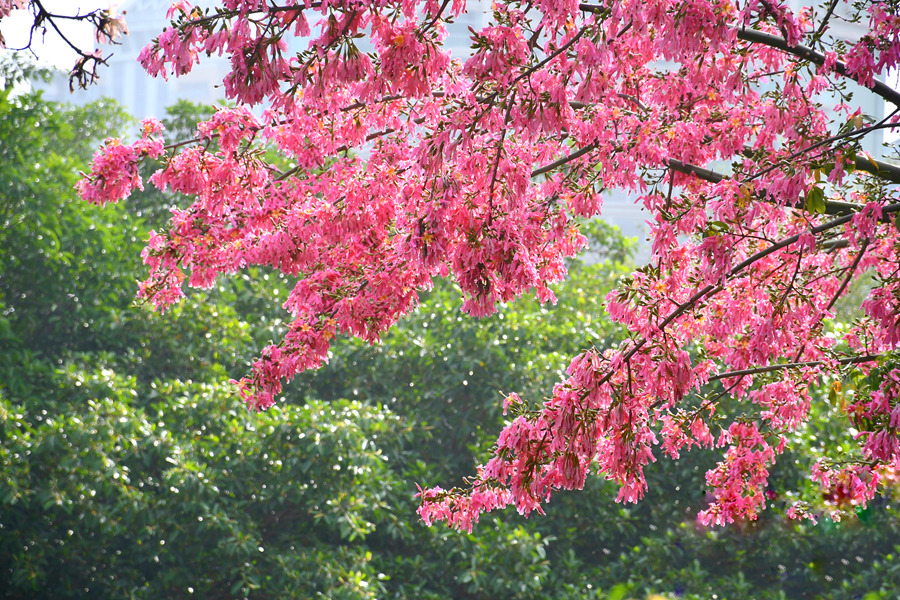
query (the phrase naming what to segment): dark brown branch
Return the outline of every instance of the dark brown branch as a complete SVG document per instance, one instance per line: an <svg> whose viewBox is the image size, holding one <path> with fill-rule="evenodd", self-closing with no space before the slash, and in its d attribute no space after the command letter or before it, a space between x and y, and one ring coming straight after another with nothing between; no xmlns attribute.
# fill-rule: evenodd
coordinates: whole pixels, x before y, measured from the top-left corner
<svg viewBox="0 0 900 600"><path fill-rule="evenodd" d="M713 183L718 183L727 177L717 172L686 163L673 159L669 159L668 164L671 169L685 174L697 176L699 179ZM847 202L828 200L826 204L825 214L831 216L842 216L856 214L863 206L856 204ZM805 209L804 201L801 199L787 206L798 209ZM771 202L771 200L766 196L765 189L757 194L762 201ZM885 223L890 222L889 216L883 215L880 220Z"/></svg>
<svg viewBox="0 0 900 600"><path fill-rule="evenodd" d="M855 163L856 170L864 171L883 179L887 180L893 183L900 184L900 167L881 161L876 160L870 157L857 155Z"/></svg>
<svg viewBox="0 0 900 600"><path fill-rule="evenodd" d="M579 158L595 149L595 145L588 145L554 162L539 168L532 171L531 177L535 177L551 171Z"/></svg>
<svg viewBox="0 0 900 600"><path fill-rule="evenodd" d="M797 242L800 238L802 234L795 234L795 235L785 239L773 245L768 248L753 255L729 271L728 277L735 275L754 262L774 252ZM845 224L852 220L853 215L845 215L838 218L811 228L809 232L816 235ZM888 214L900 212L900 203L885 206L882 210L883 214Z"/></svg>
<svg viewBox="0 0 900 600"><path fill-rule="evenodd" d="M841 296L849 284L869 244L869 240L867 239L861 243L858 253L850 267L841 285L825 309L830 310Z"/></svg>
<svg viewBox="0 0 900 600"><path fill-rule="evenodd" d="M669 168L678 172L689 175L693 175L704 181L712 183L718 183L727 178L726 176L717 172L704 168L700 167L674 159L669 159L668 164Z"/></svg>
<svg viewBox="0 0 900 600"><path fill-rule="evenodd" d="M32 4L36 7L35 23L34 27L39 27L42 23L47 22L56 32L59 37L75 52L83 58L97 58L92 55L86 53L77 46L63 33L55 22L56 19L90 20L97 11L93 11L84 15L67 16L55 14L50 12L41 4L40 0L32 0ZM29 47L31 42L29 38Z"/></svg>
<svg viewBox="0 0 900 600"><path fill-rule="evenodd" d="M875 159L869 156L863 156L857 155L855 162L855 170L867 172L880 178L891 182L900 184L900 166ZM754 152L751 147L745 146L742 154L746 157L752 157ZM838 140L848 136L836 136L827 140L826 143ZM868 133L868 129L862 133ZM805 150L809 151L812 147Z"/></svg>
<svg viewBox="0 0 900 600"><path fill-rule="evenodd" d="M827 27L829 21L837 5L839 0L832 0L828 7L827 11L822 20L819 27L816 32L817 37L822 35Z"/></svg>
<svg viewBox="0 0 900 600"><path fill-rule="evenodd" d="M806 367L819 366L825 364L825 361L809 361L805 362L796 362L779 364L727 372L709 377L709 381L714 381L731 378L783 370ZM836 361L840 364L858 364L876 361L881 355L865 355L863 356L840 359Z"/></svg>
<svg viewBox="0 0 900 600"><path fill-rule="evenodd" d="M740 28L736 30L738 39L752 43L764 45L777 49L820 66L825 63L825 56L808 47L799 44L794 46L789 45L786 40L777 36L751 29ZM900 93L885 83L876 79L871 91L895 105L900 107ZM844 62L836 61L834 68L837 73L848 78L855 80L849 73ZM580 11L597 13L605 9L601 6L583 3L579 5Z"/></svg>
<svg viewBox="0 0 900 600"><path fill-rule="evenodd" d="M727 178L727 176L712 170L697 166L674 159L669 159L667 163L672 170L689 175L693 175L704 181L712 183L718 183ZM589 145L555 161L532 171L531 177L535 177L556 169L575 160L596 149L595 145ZM861 206L853 203L830 200L826 202L825 214L831 216L845 216L854 214L860 210ZM882 162L876 164L880 167L885 167L885 172L893 177L895 170L897 176L900 177L900 169ZM806 209L802 199L788 206L799 209ZM770 202L763 190L760 194L762 200ZM885 223L891 220L884 214L880 220ZM867 159L857 158L857 163ZM870 164L870 169L877 168Z"/></svg>
<svg viewBox="0 0 900 600"><path fill-rule="evenodd" d="M504 126L497 147L492 173L488 197L489 212L487 221L489 228L492 221L493 215L493 196L498 173L499 166L504 148L504 144L507 130ZM504 125L509 122L513 105L515 98L515 91L514 91L509 99L504 119Z"/></svg>
<svg viewBox="0 0 900 600"><path fill-rule="evenodd" d="M800 150L796 151L787 157L779 159L776 163L764 169L753 174L749 179L753 179L758 178L770 172L795 159L834 142L855 138L858 140L874 131L882 129L889 129L897 127L897 124L889 123L890 119L898 112L900 112L900 107L881 120L879 123L823 139L815 143ZM877 164L875 172L877 175ZM870 169L866 172L873 172Z"/></svg>
<svg viewBox="0 0 900 600"><path fill-rule="evenodd" d="M389 135L398 131L394 128L389 128L384 130L372 133L365 138L364 142L367 143L379 138ZM300 171L301 167L298 165L282 173L275 178L274 181L282 181L295 174ZM336 149L335 153L345 152L349 150L350 146L345 145ZM411 123L418 125L424 122L424 117L411 120Z"/></svg>
<svg viewBox="0 0 900 600"><path fill-rule="evenodd" d="M187 20L183 25L198 25L218 19L229 19L241 14L241 10L232 10L228 11L222 11L194 19ZM316 9L321 8L322 2L313 2L308 6L299 4L282 6L272 5L268 7L268 13L295 11L301 12L306 9ZM264 11L251 11L254 13L260 13Z"/></svg>
<svg viewBox="0 0 900 600"><path fill-rule="evenodd" d="M586 28L581 28L572 38L533 67L527 69L513 80L510 84L510 88L523 79L540 70L558 56L566 51L582 37L586 31Z"/></svg>
<svg viewBox="0 0 900 600"><path fill-rule="evenodd" d="M671 323L692 308L703 299L714 295L725 289L723 284L714 285L710 284L698 291L669 314L657 327L661 332ZM730 279L754 263L777 251L796 243L806 232L802 234L796 234L780 241L752 255L731 269L724 279ZM851 221L853 215L846 215L811 228L807 232L815 235L846 224ZM633 347L623 356L622 361L627 362L645 345L650 341L652 337L644 337L637 341ZM884 214L893 213L900 211L900 203L885 206L882 210ZM598 388L611 379L614 372L610 371L596 383Z"/></svg>
<svg viewBox="0 0 900 600"><path fill-rule="evenodd" d="M444 0L433 19L423 28L423 31L426 31L432 28L441 18L448 5L450 4L450 0Z"/></svg>
<svg viewBox="0 0 900 600"><path fill-rule="evenodd" d="M798 57L820 66L825 63L825 56L822 54L802 45L791 46L782 38L755 30L742 28L737 30L737 37L744 41L768 46ZM870 90L895 106L900 106L900 93L885 83L876 79ZM844 62L836 61L833 70L843 76L855 80L849 73Z"/></svg>

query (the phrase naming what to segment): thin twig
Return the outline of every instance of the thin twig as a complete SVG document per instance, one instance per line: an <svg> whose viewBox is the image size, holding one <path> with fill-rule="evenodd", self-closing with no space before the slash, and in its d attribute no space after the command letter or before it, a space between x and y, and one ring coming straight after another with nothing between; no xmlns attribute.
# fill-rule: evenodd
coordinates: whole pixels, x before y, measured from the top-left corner
<svg viewBox="0 0 900 600"><path fill-rule="evenodd" d="M830 310L841 296L849 284L869 244L869 240L865 239L861 244L858 253L850 267L841 285L825 309Z"/></svg>

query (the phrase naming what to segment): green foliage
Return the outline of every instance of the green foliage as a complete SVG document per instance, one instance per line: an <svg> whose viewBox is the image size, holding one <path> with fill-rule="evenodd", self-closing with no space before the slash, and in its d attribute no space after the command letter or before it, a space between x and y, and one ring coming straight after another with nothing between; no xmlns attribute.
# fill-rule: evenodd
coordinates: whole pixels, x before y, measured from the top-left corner
<svg viewBox="0 0 900 600"><path fill-rule="evenodd" d="M401 433L397 419L380 406L350 401L315 402L251 416L228 388L204 382L223 381L231 371L240 372L252 355L247 324L233 308L251 305L257 287L247 282L191 295L184 305L162 317L132 303L148 218L158 218L169 198L147 193L137 204L96 209L76 200L72 186L97 140L94 133L124 120L112 106L64 107L27 94L12 99L4 95L0 177L20 187L0 187L5 219L0 257L0 510L0 583L6 597L185 597L246 597L264 588L268 597L372 598L380 595L381 584L360 541L371 534L395 485L380 446Z"/></svg>
<svg viewBox="0 0 900 600"><path fill-rule="evenodd" d="M267 597L377 598L380 585L362 547L350 543L372 533L377 513L386 509L386 497L395 487L379 442L396 434L399 422L386 411L356 402L314 403L251 415L221 388L207 384L159 383L142 392L134 380L97 365L53 367L31 364L35 388L0 398L0 528L16 534L0 536L0 585L10 598L51 597L182 597L191 589L201 597L242 597L264 587Z"/></svg>
<svg viewBox="0 0 900 600"><path fill-rule="evenodd" d="M102 208L89 206L76 197L73 187L102 134L129 121L118 108L106 102L75 108L46 102L37 94L23 94L10 99L8 90L0 93L0 215L3 226L0 230L0 296L11 326L28 349L47 357L66 357L82 353L106 352L144 381L164 373L184 379L202 374L211 381L240 373L252 356L248 326L234 311L238 293L232 286L191 294L187 301L164 316L134 305L137 278L142 271L140 253L149 228L144 211L156 216L167 201L156 192L146 194L139 203L144 207L119 205Z"/></svg>
<svg viewBox="0 0 900 600"><path fill-rule="evenodd" d="M480 322L459 314L459 292L444 283L422 297L421 307L374 347L344 339L333 347L328 366L297 378L274 411L249 415L222 380L242 374L261 342L278 336L283 320L264 313L273 298L284 297L289 282L254 268L208 291L192 292L182 305L162 316L134 304L140 250L149 228L160 226L173 199L152 189L122 205L97 209L77 201L71 189L101 131L128 121L113 106L98 104L77 109L0 91L0 206L3 222L0 242L0 587L7 598L280 598L517 599L648 598L654 592L669 598L888 598L900 585L898 498L887 495L842 523L796 524L781 515L790 498L770 497L773 508L758 521L710 531L693 520L705 502L705 473L716 461L713 453L696 452L651 467L646 500L635 506L617 505L615 485L592 477L582 493L555 495L545 518L526 520L509 512L485 518L469 536L424 526L415 519L415 483L456 484L485 454L502 423L501 396L512 391L537 404L561 377L568 358L586 346L608 347L621 332L602 317L604 294L628 271L629 243L602 222L585 224L591 239L591 262L573 262L555 306L523 300ZM812 460L842 443L848 431L836 420L840 400L826 381L813 406L814 419L773 474L773 489L799 485ZM173 111L166 131L179 137L204 109L182 103ZM845 391L866 383L847 381Z"/></svg>

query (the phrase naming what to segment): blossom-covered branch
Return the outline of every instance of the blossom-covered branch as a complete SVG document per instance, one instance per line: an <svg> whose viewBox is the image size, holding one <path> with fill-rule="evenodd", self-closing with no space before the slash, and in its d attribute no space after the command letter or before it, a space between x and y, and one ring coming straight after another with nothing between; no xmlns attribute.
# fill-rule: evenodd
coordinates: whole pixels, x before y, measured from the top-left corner
<svg viewBox="0 0 900 600"><path fill-rule="evenodd" d="M869 158L862 144L898 124L897 111L881 119L852 104L845 88L894 102L898 95L881 79L900 62L900 16L891 2L827 7L823 21L774 0L629 1L596 3L496 1L489 25L471 32L471 55L461 60L444 47L447 23L474 7L461 0L329 1L287 7L261 0L226 0L220 8L202 11L182 0L169 11L172 24L140 56L151 76L188 73L204 54L223 53L232 61L224 92L237 104L198 124L195 139L166 146L157 122L146 122L141 139L132 144L109 140L79 187L87 200L100 203L119 200L141 185L136 163L148 156L164 162L150 181L194 198L191 205L175 210L167 231L152 233L143 257L151 272L138 293L162 310L182 296L182 285L211 286L217 278L255 264L279 270L297 282L283 306L293 317L285 337L266 349L238 386L252 410L271 407L288 377L324 363L333 337L352 334L372 342L411 310L436 276L453 278L461 288L463 311L478 318L527 293L553 302L552 284L566 275L566 259L585 246L579 223L600 215L607 190L631 195L647 215L652 245L650 262L606 298L608 314L630 331L622 346L603 352L591 347L572 359L567 377L543 400L507 397L513 419L500 435L493 454L464 487L422 490L421 516L467 529L487 510L514 504L523 513L539 510L555 490L580 488L590 472L618 482L622 501L637 501L646 489L645 466L695 447L720 447L723 460L706 475L714 501L699 517L710 524L755 517L764 504L769 470L808 416L812 389L851 370L881 378L840 410L860 434L857 452L844 467L821 463L810 475L824 485L847 484L847 496L862 505L876 494L881 469L900 469L895 433L900 422L894 353L900 340L900 245L897 227L899 169L886 158ZM834 305L864 273L876 282L851 325L833 328ZM826 24L837 10L868 22L867 33L850 42L833 37ZM285 41L291 35L304 40L298 53ZM278 168L266 161L273 151L280 155Z"/></svg>

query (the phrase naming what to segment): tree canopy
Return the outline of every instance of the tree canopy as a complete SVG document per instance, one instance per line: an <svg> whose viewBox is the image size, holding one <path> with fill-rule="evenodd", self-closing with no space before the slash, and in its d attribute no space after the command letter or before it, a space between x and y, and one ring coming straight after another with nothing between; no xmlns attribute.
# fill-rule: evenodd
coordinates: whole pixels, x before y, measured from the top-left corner
<svg viewBox="0 0 900 600"><path fill-rule="evenodd" d="M484 457L505 418L495 394L512 389L533 397L547 392L587 339L599 349L613 348L627 331L603 316L602 299L631 268L627 244L610 228L594 221L583 226L593 254L610 257L590 264L570 260L554 306L527 299L499 306L496 314L477 321L459 315L459 290L446 280L421 295L419 306L373 346L354 338L334 340L327 365L294 378L281 404L262 414L247 411L225 379L238 376L253 357L253 339L279 338L288 324L266 307L291 291L293 279L253 267L206 290L188 290L184 302L161 315L132 302L141 249L149 228L164 226L173 198L150 188L117 206L90 207L74 198L75 169L85 169L97 137L129 121L109 102L74 108L44 100L39 93L12 95L8 85L0 94L0 207L4 207L0 261L0 587L7 598L323 598L620 600L659 592L686 600L763 598L840 600L892 598L900 583L900 508L896 486L838 523L826 518L816 526L784 517L794 499L780 490L800 488L828 503L803 477L824 452L852 444L831 386L815 387L806 431L796 434L770 476L766 496L771 508L757 519L714 528L697 525L696 513L708 503L703 474L716 464L716 449L703 449L647 467L649 491L639 506L615 505L616 483L591 477L581 493L560 495L547 508L546 518L525 520L511 511L489 516L471 536L415 523L414 482L456 482ZM210 111L180 103L164 120L168 134L177 136ZM724 397L719 410L736 410L742 399Z"/></svg>
<svg viewBox="0 0 900 600"><path fill-rule="evenodd" d="M900 338L897 211L900 168L861 151L866 139L897 126L900 94L883 80L900 60L900 10L894 1L839 2L799 9L778 1L494 2L490 24L472 32L471 57L453 58L444 47L446 23L470 9L463 0L341 0L286 5L257 0L229 0L210 10L177 1L168 12L173 24L140 54L150 75L186 74L205 54L226 53L233 64L223 89L235 104L198 123L195 137L166 145L159 121L147 120L137 142L106 141L78 188L86 201L116 202L144 185L137 165L143 160L161 161L152 184L193 197L163 229L152 234L143 255L150 272L138 295L162 310L184 296L183 286L210 287L221 276L255 265L279 270L296 282L281 304L293 317L282 337L264 350L239 385L252 410L271 408L286 379L322 365L335 336L346 333L374 343L414 306L437 277L452 278L462 291L464 313L480 318L527 292L552 302L552 284L566 276L565 259L584 247L579 223L600 214L605 190L626 191L648 213L652 259L606 297L606 310L630 335L613 349L585 343L548 399L523 398L512 389L504 403L512 419L499 435L492 456L462 488L422 490L421 517L469 530L482 512L513 504L524 515L540 509L556 489L582 488L590 471L618 483L621 501L638 501L646 492L645 466L698 446L722 448L721 461L706 473L712 501L699 515L704 524L755 518L765 503L770 469L809 422L815 388L826 380L854 438L853 448L812 466L811 477L831 492L830 515L869 502L900 465L900 375L891 356ZM857 279L869 274L872 288L848 326L832 326L835 304ZM858 97L873 93L888 109L884 118L863 112ZM816 518L808 505L797 501L789 514Z"/></svg>

